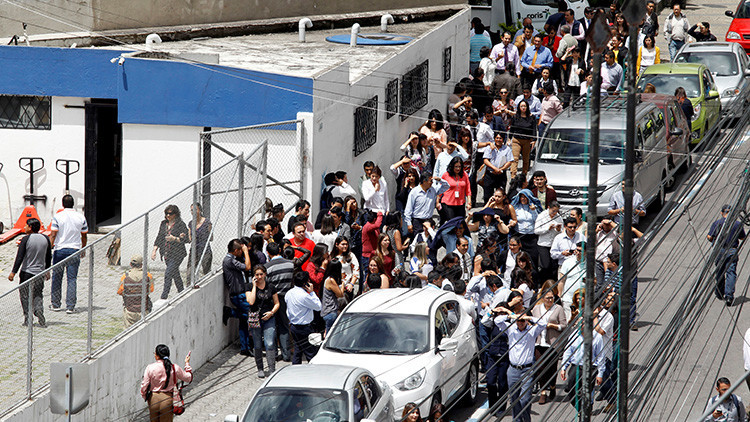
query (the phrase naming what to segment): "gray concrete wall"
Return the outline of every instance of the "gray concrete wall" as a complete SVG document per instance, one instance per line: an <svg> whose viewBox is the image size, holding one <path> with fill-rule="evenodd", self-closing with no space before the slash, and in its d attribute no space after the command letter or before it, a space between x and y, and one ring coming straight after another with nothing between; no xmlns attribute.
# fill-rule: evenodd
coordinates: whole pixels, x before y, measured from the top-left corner
<svg viewBox="0 0 750 422"><path fill-rule="evenodd" d="M21 22L29 23L28 31L29 35L62 32L97 31L180 25L189 25L314 15L353 13L447 5L466 2L459 0L253 0L130 0L82 0L74 2L66 0L13 0L15 4L5 3L0 18L0 37L8 37L23 34Z"/></svg>
<svg viewBox="0 0 750 422"><path fill-rule="evenodd" d="M196 370L235 339L236 324L223 327L221 320L222 307L224 303L224 290L221 272L212 279L178 301L157 312L150 321L108 348L97 354L89 362L91 396L88 407L73 417L74 421L93 421L130 420L134 413L144 410L146 406L139 393L140 385L145 367L154 360L153 352L156 345L162 343L170 347L172 361L183 367L185 355L192 349L191 366ZM30 421L41 422L66 420L60 415L52 415L49 411L49 393L45 392L4 420L23 422Z"/></svg>

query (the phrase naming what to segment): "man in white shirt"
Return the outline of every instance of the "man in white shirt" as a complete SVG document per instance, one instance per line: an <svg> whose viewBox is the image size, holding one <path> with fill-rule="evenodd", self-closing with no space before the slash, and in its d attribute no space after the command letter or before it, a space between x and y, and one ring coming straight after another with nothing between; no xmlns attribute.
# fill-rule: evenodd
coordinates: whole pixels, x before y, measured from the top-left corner
<svg viewBox="0 0 750 422"><path fill-rule="evenodd" d="M510 400L513 405L513 419L517 421L530 421L530 401L534 378L531 373L534 362L534 358L536 339L542 331L546 329L547 324L544 319L533 318L529 312L523 315L517 315L504 308L498 309L505 314L495 318L495 323L501 331L507 330L509 349L509 357L510 365L507 372L507 378L510 394ZM511 317L516 323L508 322Z"/></svg>
<svg viewBox="0 0 750 422"><path fill-rule="evenodd" d="M554 279L559 265L557 260L552 259L550 254L552 243L557 235L561 233L563 225L563 221L559 212L560 204L556 201L552 201L549 205L548 209L539 214L535 222L535 226L534 231L538 238L537 242L539 258L540 276L541 280Z"/></svg>
<svg viewBox="0 0 750 422"><path fill-rule="evenodd" d="M62 199L63 210L54 215L50 228L51 228L50 242L53 246L53 266L64 260L86 246L88 229L85 217L73 209L75 199L70 195L64 195ZM62 283L63 271L67 271L66 308L66 312L70 314L75 313L75 307L77 299L77 277L80 259L76 258L68 262L64 269L53 270L51 289L51 299L50 310L55 311L61 311Z"/></svg>
<svg viewBox="0 0 750 422"><path fill-rule="evenodd" d="M471 112L466 118L467 123L466 128L470 131L472 138L472 159L474 163L474 168L479 169L483 164L483 154L489 147L493 143L494 135L492 130L488 124L479 121L479 117L477 112ZM476 178L477 170L470 175L471 199L471 203L477 205L476 199L477 191L477 185Z"/></svg>
<svg viewBox="0 0 750 422"><path fill-rule="evenodd" d="M618 92L621 90L624 73L622 66L618 63L616 61L614 52L610 50L604 54L605 61L601 66L601 73L602 79L601 88L602 92L606 91L610 93Z"/></svg>
<svg viewBox="0 0 750 422"><path fill-rule="evenodd" d="M520 76L520 56L517 47L512 42L512 35L507 31L503 33L501 42L493 47L489 57L496 62L496 73L501 74L505 72L506 66L509 63L513 63L516 76Z"/></svg>
<svg viewBox="0 0 750 422"><path fill-rule="evenodd" d="M292 364L302 364L302 354L307 358L308 362L317 354L318 348L309 343L308 337L313 331L311 325L314 315L313 311L320 311L322 307L320 299L315 295L313 285L309 279L309 275L303 271L294 275L294 287L287 292L284 298L287 306L286 312L290 323L290 332L294 346L294 350L292 360Z"/></svg>
<svg viewBox="0 0 750 422"><path fill-rule="evenodd" d="M582 234L576 230L577 224L573 217L566 217L563 223L565 228L564 232L557 234L550 245L550 255L551 259L557 260L558 265L562 265L567 258L573 255L577 244L585 240Z"/></svg>
<svg viewBox="0 0 750 422"><path fill-rule="evenodd" d="M686 16L681 13L681 6L678 4L673 4L673 13L668 16L665 22L664 33L665 38L668 43L668 47L670 55L670 61L674 61L677 52L686 42L690 26Z"/></svg>
<svg viewBox="0 0 750 422"><path fill-rule="evenodd" d="M469 155L463 147L454 142L448 142L447 148L440 153L436 159L433 172L433 177L437 178L441 178L443 174L447 171L450 161L455 157L460 157L464 161L469 160Z"/></svg>
<svg viewBox="0 0 750 422"><path fill-rule="evenodd" d="M596 232L596 244L595 261L596 259L595 269L597 292L599 292L604 281L605 267L604 262L609 254L614 253L619 253L618 232L614 229L618 226L610 219L605 219L597 225Z"/></svg>
<svg viewBox="0 0 750 422"><path fill-rule="evenodd" d="M457 239L456 250L453 252L459 257L459 263L461 270L461 275L460 279L465 283L468 282L472 275L473 271L473 261L472 256L469 249L470 247L468 238L462 236Z"/></svg>
<svg viewBox="0 0 750 422"><path fill-rule="evenodd" d="M611 378L614 371L613 364L613 359L614 345L613 341L614 335L614 316L607 310L613 306L616 293L610 292L600 306L595 309L594 313L595 317L593 323L594 330L602 336L603 346L602 354L603 354L604 371L603 376L604 381L597 399L599 401L604 400L613 401L614 382Z"/></svg>
<svg viewBox="0 0 750 422"><path fill-rule="evenodd" d="M580 242L576 247L573 255L569 257L564 261L559 270L558 295L561 299L566 316L569 320L571 316L571 306L573 301L573 297L576 291L584 286L584 281L586 273L585 262L583 259L583 254L584 242Z"/></svg>
<svg viewBox="0 0 750 422"><path fill-rule="evenodd" d="M738 395L732 394L725 400L717 405L716 404L719 398L725 394L730 389L731 384L728 378L722 377L717 380L716 387L717 395L711 398L707 404L706 411L716 406L710 415L704 421L717 422L741 422L746 420L747 416L745 407L742 400Z"/></svg>
<svg viewBox="0 0 750 422"><path fill-rule="evenodd" d="M336 178L334 182L335 187L331 190L331 194L333 198L339 197L344 198L347 196L352 196L356 197L356 191L353 187L348 184L348 177L346 172L342 171L335 172Z"/></svg>

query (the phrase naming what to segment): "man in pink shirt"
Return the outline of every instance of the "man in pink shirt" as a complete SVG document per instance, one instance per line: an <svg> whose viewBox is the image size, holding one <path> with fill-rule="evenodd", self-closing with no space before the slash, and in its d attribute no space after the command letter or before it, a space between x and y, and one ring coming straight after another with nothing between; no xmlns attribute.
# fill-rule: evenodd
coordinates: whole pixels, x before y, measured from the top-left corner
<svg viewBox="0 0 750 422"><path fill-rule="evenodd" d="M542 85L541 91L543 92L544 97L541 103L541 109L542 109L539 120L538 131L541 137L546 127L556 115L562 112L563 107L561 102L555 95L552 83L548 82Z"/></svg>

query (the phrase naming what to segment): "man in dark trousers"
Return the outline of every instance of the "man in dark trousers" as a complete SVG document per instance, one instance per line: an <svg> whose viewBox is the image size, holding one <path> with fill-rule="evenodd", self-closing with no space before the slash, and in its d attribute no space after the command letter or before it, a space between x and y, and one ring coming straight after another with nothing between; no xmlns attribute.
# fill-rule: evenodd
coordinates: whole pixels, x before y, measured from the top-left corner
<svg viewBox="0 0 750 422"><path fill-rule="evenodd" d="M719 246L719 252L716 258L716 279L717 283L715 293L718 298L724 300L727 306L732 306L734 298L735 285L736 281L736 270L738 259L738 249L741 241L745 239L746 235L743 225L740 221L734 221L731 226L727 231L726 237ZM707 238L712 244L717 240L731 208L728 203L721 208L721 217L712 223Z"/></svg>
<svg viewBox="0 0 750 422"><path fill-rule="evenodd" d="M50 267L52 257L50 239L45 235L38 233L41 227L40 221L35 218L29 218L26 223L24 230L27 235L21 239L12 271L7 278L12 282L20 268L20 283L22 284ZM44 281L40 278L32 283L31 287L33 298L33 314L38 318L40 326L46 327L46 322L43 312L43 293ZM24 316L24 327L30 322L28 304L29 306L29 285L19 289L20 298ZM48 273L45 278L49 278Z"/></svg>
<svg viewBox="0 0 750 422"><path fill-rule="evenodd" d="M278 338L281 348L281 355L286 362L291 362L291 355L289 345L289 321L286 312L286 306L285 295L293 286L294 262L281 256L281 246L277 243L269 243L267 250L269 256L269 260L266 265L267 273L267 282L272 285L277 292L279 297L280 308L276 314L276 327Z"/></svg>
<svg viewBox="0 0 750 422"><path fill-rule="evenodd" d="M224 283L229 292L229 297L234 308L224 306L222 321L226 325L229 318L239 318L240 355L251 356L251 346L248 322L248 317L250 306L246 299L246 294L248 287L244 272L250 270L252 266L247 245L243 244L239 239L234 239L229 242L227 255L223 259L222 266ZM241 262L240 258L244 258Z"/></svg>
<svg viewBox="0 0 750 422"><path fill-rule="evenodd" d="M294 275L294 287L285 294L285 299L287 307L286 311L290 324L290 332L294 345L294 351L292 359L292 364L301 364L303 353L309 362L317 353L318 347L312 345L309 341L309 336L313 331L311 326L314 316L314 311L320 311L322 307L320 299L315 295L313 285L307 272L299 272Z"/></svg>

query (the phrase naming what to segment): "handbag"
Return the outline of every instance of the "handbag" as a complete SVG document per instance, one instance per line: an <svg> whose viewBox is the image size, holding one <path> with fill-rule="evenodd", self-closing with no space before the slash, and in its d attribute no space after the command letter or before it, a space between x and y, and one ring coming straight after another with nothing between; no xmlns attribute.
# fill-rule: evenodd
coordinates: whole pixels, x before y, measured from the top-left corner
<svg viewBox="0 0 750 422"><path fill-rule="evenodd" d="M261 327L260 322L260 312L258 311L250 311L248 315L248 324L249 328L259 328Z"/></svg>
<svg viewBox="0 0 750 422"><path fill-rule="evenodd" d="M173 414L178 415L183 414L185 410L184 405L184 400L182 390L184 387L184 383L180 382L179 384L175 386L175 389L173 393Z"/></svg>
<svg viewBox="0 0 750 422"><path fill-rule="evenodd" d="M152 395L153 394L151 389L150 382L147 388L147 391L145 395L145 400L147 403L150 402Z"/></svg>

